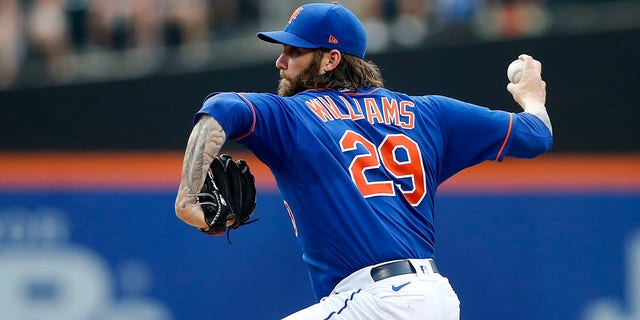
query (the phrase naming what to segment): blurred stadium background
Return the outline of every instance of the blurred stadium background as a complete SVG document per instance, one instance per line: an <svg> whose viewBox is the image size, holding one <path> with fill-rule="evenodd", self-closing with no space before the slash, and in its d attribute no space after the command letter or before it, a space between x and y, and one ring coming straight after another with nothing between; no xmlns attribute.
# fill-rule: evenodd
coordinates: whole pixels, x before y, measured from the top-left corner
<svg viewBox="0 0 640 320"><path fill-rule="evenodd" d="M281 29L299 0L0 0L0 269L0 319L156 320L171 319L277 319L314 302L289 218L268 169L238 144L228 143L224 151L248 159L256 168L259 184L257 223L232 233L232 243L199 234L176 219L172 209L184 150L193 115L208 92L228 90L274 92L278 75L273 64L280 48L256 40L256 31ZM506 66L521 53L529 53L543 62L543 77L548 83L548 108L554 125L555 145L551 152L536 160L507 159L503 164L487 163L466 171L446 182L438 193L436 224L438 229L437 260L462 300L462 319L640 320L640 137L638 93L640 89L640 1L568 0L349 0L340 2L360 15L369 33L368 58L380 65L388 87L414 94L442 94L483 105L518 112L506 89Z"/></svg>
<svg viewBox="0 0 640 320"><path fill-rule="evenodd" d="M268 46L257 46L254 38L256 30L280 29L293 8L303 2L290 0L275 1L255 0L5 0L0 3L0 39L2 46L0 53L0 88L16 88L142 77L157 74L173 74L233 67L272 60L274 50ZM521 38L533 38L635 29L640 26L640 2L631 0L616 1L596 0L349 0L341 2L362 17L370 35L368 54L403 50L511 40Z"/></svg>

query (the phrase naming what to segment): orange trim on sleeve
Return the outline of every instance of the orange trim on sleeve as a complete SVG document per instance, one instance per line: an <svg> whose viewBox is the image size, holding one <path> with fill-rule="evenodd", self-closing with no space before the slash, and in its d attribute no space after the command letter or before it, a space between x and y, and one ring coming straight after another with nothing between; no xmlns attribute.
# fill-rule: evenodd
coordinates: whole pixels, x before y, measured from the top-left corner
<svg viewBox="0 0 640 320"><path fill-rule="evenodd" d="M257 116L256 113L255 108L251 101L250 101L240 93L237 93L250 107L252 111L253 115L253 122L250 131L238 138L232 140L237 141L238 141L248 136L254 132L257 120Z"/></svg>
<svg viewBox="0 0 640 320"><path fill-rule="evenodd" d="M504 141L495 159L495 161L498 161L500 158L505 148L511 133L513 120L513 114L511 113L509 113L509 122L508 131Z"/></svg>

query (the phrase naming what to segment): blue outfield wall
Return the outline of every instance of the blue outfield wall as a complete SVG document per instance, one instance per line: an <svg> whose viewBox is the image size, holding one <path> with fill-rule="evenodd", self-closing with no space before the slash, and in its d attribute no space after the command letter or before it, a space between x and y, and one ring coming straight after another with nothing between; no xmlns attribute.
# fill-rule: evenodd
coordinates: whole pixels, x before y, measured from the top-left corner
<svg viewBox="0 0 640 320"><path fill-rule="evenodd" d="M614 194L586 195L556 194L552 195L470 196L453 195L441 197L438 206L438 261L461 298L462 319L578 319L589 320L638 319L640 314L631 315L630 311L638 312L640 305L630 305L628 294L640 295L640 287L633 287L631 281L639 276L640 259L634 264L629 261L633 255L640 256L640 194ZM603 308L610 306L620 313L612 313Z"/></svg>
<svg viewBox="0 0 640 320"><path fill-rule="evenodd" d="M314 302L301 256L288 216L277 191L259 190L256 223L231 232L231 245L222 237L205 236L177 219L173 212L174 191L159 191L151 193L131 192L1 192L0 200L0 319L125 319L148 320L181 319L277 319ZM437 258L440 270L450 279L461 300L462 319L542 319L587 320L638 319L640 307L640 193L628 193L503 195L444 193L437 200Z"/></svg>

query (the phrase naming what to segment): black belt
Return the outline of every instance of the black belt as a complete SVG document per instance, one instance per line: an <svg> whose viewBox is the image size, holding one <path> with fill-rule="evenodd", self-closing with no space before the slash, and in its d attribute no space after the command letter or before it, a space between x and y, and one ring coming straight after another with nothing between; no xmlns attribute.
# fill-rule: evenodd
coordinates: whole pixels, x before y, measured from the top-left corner
<svg viewBox="0 0 640 320"><path fill-rule="evenodd" d="M412 264L407 260L398 261L392 262L375 267L371 269L370 274L374 281L379 281L391 277L399 275L408 274L415 274L416 271ZM428 259L431 267L434 273L438 273L438 270L435 264L435 261L431 259Z"/></svg>

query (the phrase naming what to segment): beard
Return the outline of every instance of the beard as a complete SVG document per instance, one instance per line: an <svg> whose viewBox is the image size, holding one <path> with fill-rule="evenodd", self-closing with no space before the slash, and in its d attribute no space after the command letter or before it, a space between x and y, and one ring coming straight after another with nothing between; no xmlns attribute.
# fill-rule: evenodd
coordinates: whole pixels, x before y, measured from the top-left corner
<svg viewBox="0 0 640 320"><path fill-rule="evenodd" d="M320 59L316 59L314 58L310 64L301 72L296 76L288 78L284 75L282 71L280 73L281 78L279 82L278 89L278 95L284 97L289 97L294 95L300 92L310 89L309 83L313 83L312 80L316 78L320 75Z"/></svg>

